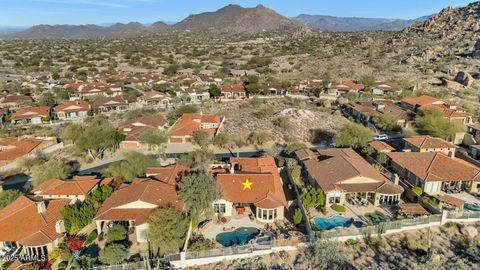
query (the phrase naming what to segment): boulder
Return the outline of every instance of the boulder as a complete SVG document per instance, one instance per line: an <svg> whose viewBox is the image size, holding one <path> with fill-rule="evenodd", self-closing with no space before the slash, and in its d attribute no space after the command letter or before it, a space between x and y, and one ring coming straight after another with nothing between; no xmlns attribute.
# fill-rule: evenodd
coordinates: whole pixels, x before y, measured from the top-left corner
<svg viewBox="0 0 480 270"><path fill-rule="evenodd" d="M455 81L447 80L449 79L442 78L442 84L448 88L455 91L459 91L466 88L465 87L463 84L462 84Z"/></svg>
<svg viewBox="0 0 480 270"><path fill-rule="evenodd" d="M475 51L480 51L480 40L479 38L476 42L474 47Z"/></svg>
<svg viewBox="0 0 480 270"><path fill-rule="evenodd" d="M461 229L461 233L470 237L471 238L475 238L478 234L479 233L477 229L473 226L469 226L471 225L467 226L463 226Z"/></svg>
<svg viewBox="0 0 480 270"><path fill-rule="evenodd" d="M459 83L467 87L471 87L474 81L473 77L467 72L463 71L459 71L461 72L458 72L454 80L454 81Z"/></svg>

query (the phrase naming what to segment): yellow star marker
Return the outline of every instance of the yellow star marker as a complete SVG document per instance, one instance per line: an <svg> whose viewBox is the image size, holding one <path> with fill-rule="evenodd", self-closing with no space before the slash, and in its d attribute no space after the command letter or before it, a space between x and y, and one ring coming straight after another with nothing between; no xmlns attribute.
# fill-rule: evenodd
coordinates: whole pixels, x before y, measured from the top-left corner
<svg viewBox="0 0 480 270"><path fill-rule="evenodd" d="M242 183L243 185L243 190L249 189L250 191L251 189L251 185L254 183L248 181L250 180L246 179L246 181Z"/></svg>

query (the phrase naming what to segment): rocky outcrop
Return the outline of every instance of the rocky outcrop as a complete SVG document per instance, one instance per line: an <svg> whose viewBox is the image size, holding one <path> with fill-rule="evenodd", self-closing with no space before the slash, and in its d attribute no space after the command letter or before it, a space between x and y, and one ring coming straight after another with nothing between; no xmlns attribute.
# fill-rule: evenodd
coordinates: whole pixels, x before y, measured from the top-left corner
<svg viewBox="0 0 480 270"><path fill-rule="evenodd" d="M461 84L466 87L471 87L474 81L473 77L467 72L463 71L459 71L455 77L454 81Z"/></svg>
<svg viewBox="0 0 480 270"><path fill-rule="evenodd" d="M441 78L442 84L443 85L447 87L448 89L456 91L459 91L466 88L464 85L455 81L449 80L445 78Z"/></svg>

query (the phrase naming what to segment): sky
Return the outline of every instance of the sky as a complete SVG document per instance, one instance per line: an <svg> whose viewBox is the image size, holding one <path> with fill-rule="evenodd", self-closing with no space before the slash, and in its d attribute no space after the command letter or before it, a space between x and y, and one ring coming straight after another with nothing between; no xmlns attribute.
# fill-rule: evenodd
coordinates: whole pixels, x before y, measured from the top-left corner
<svg viewBox="0 0 480 270"><path fill-rule="evenodd" d="M457 7L467 5L474 0L262 0L137 0L0 0L0 26L29 26L39 24L84 24L91 23L96 24L137 21L143 23L152 23L157 21L178 22L189 15L209 11L214 11L229 4L236 4L246 7L252 7L261 4L274 10L285 16L292 17L302 14L342 16L347 17L394 18L411 19L433 14L448 6Z"/></svg>

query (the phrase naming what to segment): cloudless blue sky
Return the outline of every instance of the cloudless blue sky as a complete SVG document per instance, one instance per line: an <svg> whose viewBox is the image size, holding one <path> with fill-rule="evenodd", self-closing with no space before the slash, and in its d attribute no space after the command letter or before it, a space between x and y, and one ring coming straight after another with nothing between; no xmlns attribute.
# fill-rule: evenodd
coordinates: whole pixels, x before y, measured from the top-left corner
<svg viewBox="0 0 480 270"><path fill-rule="evenodd" d="M255 0L124 0L0 0L0 25L15 26L27 26L35 24L73 24L127 22L134 21L149 23L157 21L179 21L189 15L209 11L213 11L229 4L238 4L248 8L261 4L273 9L283 15L291 17L301 14L343 16L348 17L399 18L410 19L439 12L443 8L449 6L457 7L466 5L474 0Z"/></svg>

